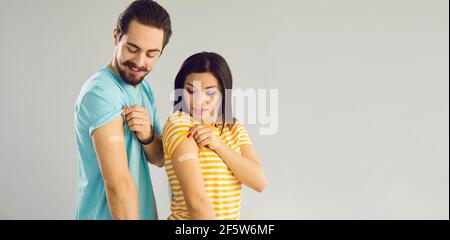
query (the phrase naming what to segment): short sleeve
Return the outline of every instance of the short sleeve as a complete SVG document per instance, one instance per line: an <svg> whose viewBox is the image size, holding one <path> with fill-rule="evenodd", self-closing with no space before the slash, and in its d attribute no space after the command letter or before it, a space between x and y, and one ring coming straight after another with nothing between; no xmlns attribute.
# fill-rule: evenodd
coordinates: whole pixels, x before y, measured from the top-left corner
<svg viewBox="0 0 450 240"><path fill-rule="evenodd" d="M152 118L152 126L154 131L156 135L161 136L162 136L162 126L159 117L158 111L156 105L156 99L154 98L154 94L152 89L150 85L149 85L147 81L143 81L142 84L143 88L147 95L150 102Z"/></svg>
<svg viewBox="0 0 450 240"><path fill-rule="evenodd" d="M156 108L155 109L153 115L153 129L156 135L161 136L162 134L163 129L162 128L161 123L159 119L159 116L158 116Z"/></svg>
<svg viewBox="0 0 450 240"><path fill-rule="evenodd" d="M237 128L238 126L239 140L239 146L245 145L248 144L252 144L249 136L245 127L240 123L239 122Z"/></svg>
<svg viewBox="0 0 450 240"><path fill-rule="evenodd" d="M97 85L87 90L81 101L80 107L79 108L78 117L83 118L84 122L88 124L89 135L91 135L95 129L99 128L119 116L122 112L122 105L120 95L117 94L113 89L109 89L104 86Z"/></svg>
<svg viewBox="0 0 450 240"><path fill-rule="evenodd" d="M194 125L193 121L187 114L183 113L175 113L169 118L164 127L162 139L163 143L164 153L171 157L177 148L187 136L190 130Z"/></svg>

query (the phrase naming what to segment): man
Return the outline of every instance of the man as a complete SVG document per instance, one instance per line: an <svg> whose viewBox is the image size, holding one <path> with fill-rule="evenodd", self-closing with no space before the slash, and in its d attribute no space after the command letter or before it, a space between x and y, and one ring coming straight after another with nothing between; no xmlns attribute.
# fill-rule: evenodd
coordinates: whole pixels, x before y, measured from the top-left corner
<svg viewBox="0 0 450 240"><path fill-rule="evenodd" d="M163 153L161 140L162 128L157 116L155 100L152 90L147 82L143 80L157 62L169 40L172 33L170 16L165 9L155 2L148 0L139 0L130 4L126 10L120 15L116 26L113 32L113 40L115 47L113 58L107 66L101 69L84 84L76 103L75 116L76 137L79 156L78 197L76 219L157 219L156 206L147 161L159 167L163 167Z"/></svg>

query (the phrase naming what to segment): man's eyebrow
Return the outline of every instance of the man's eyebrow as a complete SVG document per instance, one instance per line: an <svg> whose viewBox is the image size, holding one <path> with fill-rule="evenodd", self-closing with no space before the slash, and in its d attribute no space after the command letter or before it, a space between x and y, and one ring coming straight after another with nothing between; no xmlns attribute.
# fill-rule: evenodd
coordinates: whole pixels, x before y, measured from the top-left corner
<svg viewBox="0 0 450 240"><path fill-rule="evenodd" d="M161 50L159 49L151 49L147 50L147 52L161 52Z"/></svg>
<svg viewBox="0 0 450 240"><path fill-rule="evenodd" d="M140 49L142 49L140 47L135 44L128 42L127 41L127 45L129 45L135 48Z"/></svg>
<svg viewBox="0 0 450 240"><path fill-rule="evenodd" d="M138 49L139 51L141 48L135 44L131 43L132 42L127 42L127 45L129 45L133 47ZM151 49L147 50L147 52L161 52L161 50L159 49Z"/></svg>

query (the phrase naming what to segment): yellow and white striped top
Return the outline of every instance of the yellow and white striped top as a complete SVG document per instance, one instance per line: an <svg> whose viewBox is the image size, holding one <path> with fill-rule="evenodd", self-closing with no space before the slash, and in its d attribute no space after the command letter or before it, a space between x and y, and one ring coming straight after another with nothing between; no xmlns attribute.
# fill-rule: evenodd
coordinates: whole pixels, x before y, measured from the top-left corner
<svg viewBox="0 0 450 240"><path fill-rule="evenodd" d="M223 160L213 151L203 146L199 152L199 160L205 188L209 199L215 211L216 215L219 219L240 219L241 191L241 184ZM198 123L194 121L189 114L182 112L176 112L170 116L163 129L163 142L165 165L166 172L168 176L171 192L171 214L168 218L169 220L190 219L183 193L179 182L175 174L172 164L172 155L181 142L186 138L191 128ZM240 146L246 144L252 144L245 128L237 121L231 129L224 127L222 135L220 135L221 125L212 128L217 136L236 152L241 155Z"/></svg>

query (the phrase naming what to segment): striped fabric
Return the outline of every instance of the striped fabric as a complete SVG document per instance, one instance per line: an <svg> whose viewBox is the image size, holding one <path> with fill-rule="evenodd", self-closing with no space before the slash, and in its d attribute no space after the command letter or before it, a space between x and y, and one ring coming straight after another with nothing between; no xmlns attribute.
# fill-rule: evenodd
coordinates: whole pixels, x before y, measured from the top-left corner
<svg viewBox="0 0 450 240"><path fill-rule="evenodd" d="M200 150L198 156L205 187L209 199L215 211L216 215L219 219L240 219L241 190L241 184L221 158L213 151L205 147ZM165 168L171 189L171 215L167 218L172 220L185 219L191 219L188 212L182 189L173 169L171 156L179 145L186 137L192 127L199 123L192 120L191 115L181 112L176 112L169 118L164 127L163 132L163 143L165 164ZM240 154L240 146L246 144L252 144L245 128L238 121L230 131L226 126L224 129L222 135L220 135L221 126L213 127L214 133L230 146L233 150Z"/></svg>

